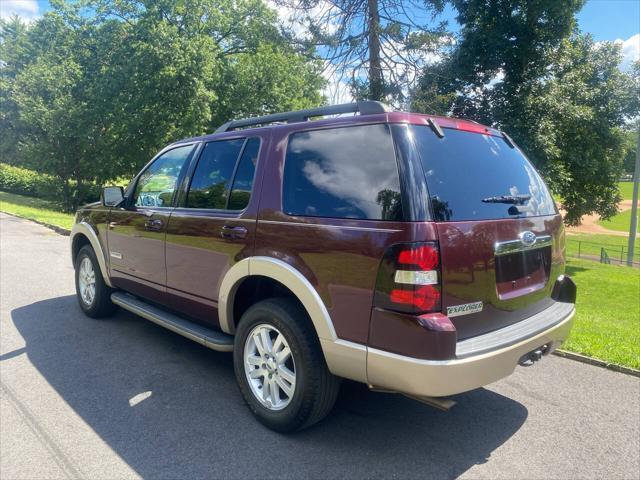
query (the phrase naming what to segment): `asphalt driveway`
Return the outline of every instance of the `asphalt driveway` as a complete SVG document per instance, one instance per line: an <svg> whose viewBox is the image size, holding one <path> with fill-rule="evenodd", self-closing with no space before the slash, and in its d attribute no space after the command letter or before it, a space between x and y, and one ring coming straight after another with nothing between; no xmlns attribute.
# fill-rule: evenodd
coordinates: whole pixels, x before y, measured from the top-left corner
<svg viewBox="0 0 640 480"><path fill-rule="evenodd" d="M96 321L83 317L74 297L73 274L68 252L68 239L28 221L0 214L0 301L0 475L1 479L36 478L371 478L632 478L640 478L640 379L552 356L529 368L518 368L513 376L488 387L457 396L458 405L447 414L397 395L369 392L364 386L345 383L333 414L314 428L288 437L266 430L252 418L235 385L230 354L215 353L124 311L107 320Z"/></svg>

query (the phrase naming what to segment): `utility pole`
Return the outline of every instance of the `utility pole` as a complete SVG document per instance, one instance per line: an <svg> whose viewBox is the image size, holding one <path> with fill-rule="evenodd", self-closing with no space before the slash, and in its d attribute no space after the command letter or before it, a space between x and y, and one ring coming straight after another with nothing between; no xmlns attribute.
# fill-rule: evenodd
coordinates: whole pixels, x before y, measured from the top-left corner
<svg viewBox="0 0 640 480"><path fill-rule="evenodd" d="M640 127L639 125L636 133L637 137L636 159L635 163L633 179L633 185L632 206L630 227L628 248L627 265L629 266L633 266L634 249L637 231L638 213L638 201L640 177Z"/></svg>

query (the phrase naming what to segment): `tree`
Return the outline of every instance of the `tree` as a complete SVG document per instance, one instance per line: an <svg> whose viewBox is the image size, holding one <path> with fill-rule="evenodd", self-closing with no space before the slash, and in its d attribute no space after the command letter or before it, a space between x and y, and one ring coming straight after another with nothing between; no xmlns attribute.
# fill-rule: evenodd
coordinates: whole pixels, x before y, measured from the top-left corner
<svg viewBox="0 0 640 480"><path fill-rule="evenodd" d="M501 128L509 133L543 174L553 191L561 196L566 213L565 221L570 224L578 223L582 215L595 212L606 218L615 213L618 195L616 182L621 170L621 159L624 152L622 129L628 119L638 114L637 84L631 76L619 71L620 48L610 43L595 43L591 37L574 33L574 15L583 1L559 2L548 0L460 0L455 2L462 25L461 39L455 52L434 68L424 71L412 105L414 109L466 117Z"/></svg>
<svg viewBox="0 0 640 480"><path fill-rule="evenodd" d="M502 99L508 96L510 102L517 102L528 88L546 75L546 70L561 42L569 37L575 26L575 14L586 0L570 0L559 2L555 0L453 0L461 30L456 48L436 66L425 68L412 102L414 109L432 105L459 116L474 118L489 122L494 120L494 112L490 110L495 98ZM428 92L436 96L435 102Z"/></svg>
<svg viewBox="0 0 640 480"><path fill-rule="evenodd" d="M546 176L552 189L562 197L566 212L565 221L570 224L579 223L581 216L595 212L605 219L617 213L617 204L621 199L617 184L621 174L625 145L624 127L627 119L638 115L638 91L633 89L631 77L617 69L621 59L620 47L612 43L596 44L589 35L575 35L563 42L556 60L550 67L549 79L536 85L527 101L525 113L516 119L516 112L510 112L514 135L522 138L530 155Z"/></svg>
<svg viewBox="0 0 640 480"><path fill-rule="evenodd" d="M357 99L365 98L402 103L421 68L443 48L447 46L452 38L445 33L446 22L437 22L436 17L444 8L446 0L275 0L277 4L292 12L290 34L301 46L318 48L327 65L327 70L340 81L348 79L353 94Z"/></svg>
<svg viewBox="0 0 640 480"><path fill-rule="evenodd" d="M6 21L0 20L0 57L1 61L0 90L0 160L9 163L20 163L16 140L20 134L20 124L19 115L16 103L10 94L16 76L24 66L28 56L29 44L27 38L27 25L15 16Z"/></svg>
<svg viewBox="0 0 640 480"><path fill-rule="evenodd" d="M286 109L316 106L323 101L319 91L324 82L317 63L290 47L278 28L276 15L260 0L83 0L75 1L51 0L53 10L27 28L2 23L3 38L0 67L6 92L0 99L0 120L3 125L17 125L14 137L3 136L1 149L23 159L26 165L59 178L64 190L64 206L73 210L82 199L85 186L133 174L161 147L177 139L212 132L215 126L235 116L269 113ZM12 46L26 44L24 55Z"/></svg>

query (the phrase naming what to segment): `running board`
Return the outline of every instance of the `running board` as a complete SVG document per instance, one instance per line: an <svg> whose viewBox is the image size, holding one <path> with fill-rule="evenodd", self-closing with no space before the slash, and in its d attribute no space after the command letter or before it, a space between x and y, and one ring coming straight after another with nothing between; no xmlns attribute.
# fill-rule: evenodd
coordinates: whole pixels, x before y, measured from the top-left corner
<svg viewBox="0 0 640 480"><path fill-rule="evenodd" d="M163 327L198 343L208 348L218 351L229 352L233 350L233 336L211 329L177 316L162 309L149 304L138 298L126 293L118 292L111 293L111 301L120 307L155 323Z"/></svg>

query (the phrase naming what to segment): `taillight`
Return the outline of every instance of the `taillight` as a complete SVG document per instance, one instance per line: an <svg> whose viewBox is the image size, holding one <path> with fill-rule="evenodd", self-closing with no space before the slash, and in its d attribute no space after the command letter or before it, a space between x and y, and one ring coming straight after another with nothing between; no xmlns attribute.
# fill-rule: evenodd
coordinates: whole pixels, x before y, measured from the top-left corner
<svg viewBox="0 0 640 480"><path fill-rule="evenodd" d="M406 243L393 245L387 251L381 263L378 273L374 303L377 307L410 313L436 312L441 310L440 263L438 245L434 242L422 242L418 243Z"/></svg>

